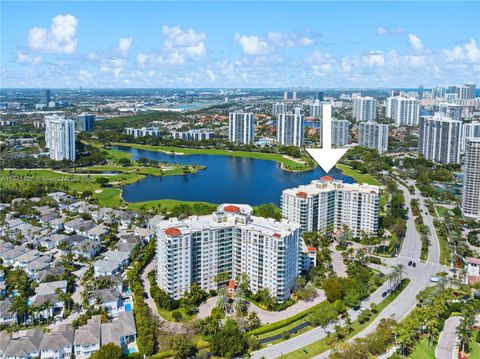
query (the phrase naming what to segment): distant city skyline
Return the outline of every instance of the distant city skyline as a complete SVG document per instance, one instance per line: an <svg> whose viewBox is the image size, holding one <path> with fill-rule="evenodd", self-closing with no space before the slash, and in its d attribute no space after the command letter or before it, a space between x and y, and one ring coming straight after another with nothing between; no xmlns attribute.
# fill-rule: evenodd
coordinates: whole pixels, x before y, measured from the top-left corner
<svg viewBox="0 0 480 359"><path fill-rule="evenodd" d="M444 84L480 83L480 35L478 25L480 21L480 4L476 2L245 2L47 2L40 1L26 2L1 1L1 87L96 88L122 87L157 88L285 88L294 87L335 88L416 87L422 83L426 88Z"/></svg>

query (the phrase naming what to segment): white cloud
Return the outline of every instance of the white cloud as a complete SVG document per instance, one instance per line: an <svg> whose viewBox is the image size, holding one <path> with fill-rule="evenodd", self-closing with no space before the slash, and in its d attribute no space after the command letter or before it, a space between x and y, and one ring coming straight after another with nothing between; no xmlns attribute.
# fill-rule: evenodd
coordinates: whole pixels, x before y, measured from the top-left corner
<svg viewBox="0 0 480 359"><path fill-rule="evenodd" d="M267 35L267 40L273 44L277 47L281 48L304 47L314 45L315 41L313 37L309 36L304 36L294 33L288 34L277 32L269 32Z"/></svg>
<svg viewBox="0 0 480 359"><path fill-rule="evenodd" d="M236 33L234 37L235 42L240 45L244 54L251 56L265 56L273 53L278 49L310 46L315 44L315 39L311 36L294 33L268 32L266 38L262 38L256 35L249 36Z"/></svg>
<svg viewBox="0 0 480 359"><path fill-rule="evenodd" d="M470 63L475 63L480 64L480 50L476 43L475 39L471 39L466 42L462 44L458 45L451 49L446 49L442 51L448 61L451 62L464 61Z"/></svg>
<svg viewBox="0 0 480 359"><path fill-rule="evenodd" d="M401 27L390 27L378 26L376 30L377 35L384 36L393 36L400 35L404 33L404 29Z"/></svg>
<svg viewBox="0 0 480 359"><path fill-rule="evenodd" d="M68 14L69 15L58 15L52 19L52 23L50 28L35 27L30 29L28 41L31 49L53 53L73 54L76 50L77 44L76 32L78 24L78 20L72 15Z"/></svg>
<svg viewBox="0 0 480 359"><path fill-rule="evenodd" d="M420 38L414 34L410 33L408 36L408 42L411 49L416 52L420 52L424 51L424 46Z"/></svg>
<svg viewBox="0 0 480 359"><path fill-rule="evenodd" d="M20 51L17 52L17 57L16 61L19 63L23 64L27 64L36 65L41 63L42 61L42 57L40 56L32 56L27 54Z"/></svg>
<svg viewBox="0 0 480 359"><path fill-rule="evenodd" d="M167 49L182 47L193 47L197 46L201 43L206 40L207 35L203 32L196 32L190 28L185 31L178 26L170 27L165 24L162 28L162 32L165 38L164 45Z"/></svg>
<svg viewBox="0 0 480 359"><path fill-rule="evenodd" d="M120 38L118 46L118 50L119 52L122 56L126 56L133 42L133 39L131 38Z"/></svg>
<svg viewBox="0 0 480 359"><path fill-rule="evenodd" d="M239 43L242 48L243 53L246 55L258 56L261 55L266 55L272 52L273 50L268 43L257 36L251 36L241 35L238 33L236 33L234 38L237 43Z"/></svg>
<svg viewBox="0 0 480 359"><path fill-rule="evenodd" d="M150 65L155 64L175 66L185 64L190 60L197 60L206 56L207 50L205 43L207 36L204 32L197 32L190 28L186 30L182 30L179 26L170 27L165 25L162 28L164 39L162 50L158 53L149 53L151 54L141 53L137 54L136 60L139 65Z"/></svg>

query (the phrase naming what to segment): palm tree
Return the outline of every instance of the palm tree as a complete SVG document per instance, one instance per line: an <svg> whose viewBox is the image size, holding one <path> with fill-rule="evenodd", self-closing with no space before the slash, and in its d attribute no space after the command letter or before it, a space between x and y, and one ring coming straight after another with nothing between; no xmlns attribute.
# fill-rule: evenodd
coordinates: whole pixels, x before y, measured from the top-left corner
<svg viewBox="0 0 480 359"><path fill-rule="evenodd" d="M221 288L218 293L216 304L217 308L223 313L225 312L228 306L228 296L225 288Z"/></svg>
<svg viewBox="0 0 480 359"><path fill-rule="evenodd" d="M243 297L239 296L237 296L236 294L233 305L238 316L239 315L243 314L246 311L247 307L247 303L245 299Z"/></svg>

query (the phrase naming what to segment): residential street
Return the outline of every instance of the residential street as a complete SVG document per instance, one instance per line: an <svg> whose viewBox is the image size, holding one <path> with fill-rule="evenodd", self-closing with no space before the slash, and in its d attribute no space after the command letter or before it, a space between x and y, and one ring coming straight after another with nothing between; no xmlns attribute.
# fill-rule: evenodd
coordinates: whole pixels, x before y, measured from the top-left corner
<svg viewBox="0 0 480 359"><path fill-rule="evenodd" d="M460 317L451 317L445 321L443 330L440 334L439 340L435 351L435 355L437 359L452 359L456 358L456 354L457 352L456 347L457 337L456 332L456 328L459 324L462 318Z"/></svg>

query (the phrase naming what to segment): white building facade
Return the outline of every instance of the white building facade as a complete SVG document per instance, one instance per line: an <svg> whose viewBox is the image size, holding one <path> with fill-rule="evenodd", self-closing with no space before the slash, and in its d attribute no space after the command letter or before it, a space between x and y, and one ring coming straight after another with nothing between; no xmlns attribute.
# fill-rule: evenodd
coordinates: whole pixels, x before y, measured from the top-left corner
<svg viewBox="0 0 480 359"><path fill-rule="evenodd" d="M335 230L342 230L345 225L355 238L363 233L376 235L378 231L380 187L364 184L347 184L324 175L320 180L314 180L310 184L291 189L287 189L282 192L281 203L282 216L290 221L300 223L302 231L313 231L324 230L330 226Z"/></svg>
<svg viewBox="0 0 480 359"><path fill-rule="evenodd" d="M480 138L469 138L466 142L464 173L463 189L462 194L462 208L463 214L467 217L474 218L478 220L480 219Z"/></svg>
<svg viewBox="0 0 480 359"><path fill-rule="evenodd" d="M49 155L51 159L60 161L66 159L66 160L75 161L75 121L67 119L57 115L45 116L45 136L46 146L49 150Z"/></svg>
<svg viewBox="0 0 480 359"><path fill-rule="evenodd" d="M420 117L420 124L418 152L423 155L426 159L439 163L460 163L460 151L462 124L461 121L457 121L439 114L432 116Z"/></svg>
<svg viewBox="0 0 480 359"><path fill-rule="evenodd" d="M277 301L282 302L289 298L299 272L300 225L286 220L279 222L269 219L252 216L252 208L247 205L221 205L213 214L205 216L193 216L183 220L172 219L158 222L157 227L157 284L173 298L181 298L190 287L192 283L196 283L205 290L218 290L217 276L222 275L235 279L238 274L248 274L251 289L254 293L262 288L267 288Z"/></svg>
<svg viewBox="0 0 480 359"><path fill-rule="evenodd" d="M396 126L417 126L419 119L419 112L420 104L418 100L414 98L410 98L401 96L396 96L387 98L386 111L386 117L390 118L394 121Z"/></svg>
<svg viewBox="0 0 480 359"><path fill-rule="evenodd" d="M298 147L303 146L304 140L304 115L302 112L301 108L295 108L295 113L289 112L285 113L278 116L277 127L277 142L283 146L288 146L292 145Z"/></svg>
<svg viewBox="0 0 480 359"><path fill-rule="evenodd" d="M234 112L229 114L229 141L240 144L250 144L254 139L254 113Z"/></svg>
<svg viewBox="0 0 480 359"><path fill-rule="evenodd" d="M160 129L157 127L143 127L141 128L126 128L125 130L127 135L131 135L135 138L140 137L150 136L155 137L159 137L160 135Z"/></svg>
<svg viewBox="0 0 480 359"><path fill-rule="evenodd" d="M354 119L358 122L373 121L376 119L376 111L377 101L372 97L367 97L357 96L353 98L352 109L352 115Z"/></svg>
<svg viewBox="0 0 480 359"><path fill-rule="evenodd" d="M287 112L287 106L285 103L281 102L277 102L272 105L272 115L276 116L283 113Z"/></svg>
<svg viewBox="0 0 480 359"><path fill-rule="evenodd" d="M358 127L359 145L363 147L375 149L380 153L385 153L388 149L388 124L381 124L374 122L363 122L359 123Z"/></svg>

